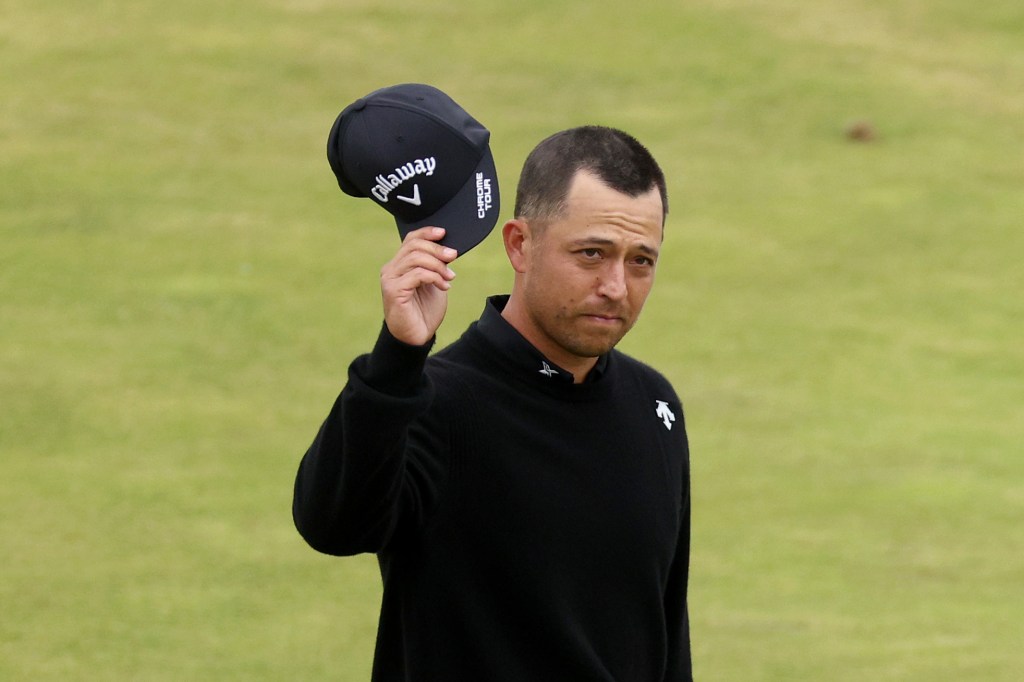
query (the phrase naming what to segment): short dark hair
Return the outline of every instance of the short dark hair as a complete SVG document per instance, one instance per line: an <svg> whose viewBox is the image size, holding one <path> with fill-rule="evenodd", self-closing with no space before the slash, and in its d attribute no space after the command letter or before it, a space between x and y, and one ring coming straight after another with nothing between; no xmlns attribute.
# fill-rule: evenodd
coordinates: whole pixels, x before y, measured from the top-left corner
<svg viewBox="0 0 1024 682"><path fill-rule="evenodd" d="M572 180L580 170L592 173L610 188L633 197L644 194L656 186L661 196L664 218L668 212L668 201L664 174L648 149L632 136L620 130L602 126L582 126L555 133L538 144L526 159L520 177L516 195L515 214L517 218L545 220L557 217L566 210L566 201Z"/></svg>

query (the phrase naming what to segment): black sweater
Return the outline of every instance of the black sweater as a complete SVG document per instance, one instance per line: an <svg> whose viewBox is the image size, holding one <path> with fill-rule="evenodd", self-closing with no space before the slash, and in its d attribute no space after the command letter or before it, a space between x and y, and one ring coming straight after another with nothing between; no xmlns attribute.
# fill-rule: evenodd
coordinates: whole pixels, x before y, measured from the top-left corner
<svg viewBox="0 0 1024 682"><path fill-rule="evenodd" d="M681 405L670 384L654 370L615 350L606 355L584 383L574 384L569 374L545 359L499 316L505 299L493 298L480 318L453 345L428 358L429 347L406 346L383 330L372 353L352 362L347 383L301 463L296 482L293 511L297 529L313 548L329 554L377 553L384 585L373 677L376 682L399 681L680 681L692 679L686 605L690 514L688 448Z"/></svg>

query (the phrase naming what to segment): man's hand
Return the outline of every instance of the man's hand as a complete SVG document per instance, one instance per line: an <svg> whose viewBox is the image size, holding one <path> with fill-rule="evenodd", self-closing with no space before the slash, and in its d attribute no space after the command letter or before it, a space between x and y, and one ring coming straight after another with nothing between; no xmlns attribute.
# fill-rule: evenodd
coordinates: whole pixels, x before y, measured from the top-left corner
<svg viewBox="0 0 1024 682"><path fill-rule="evenodd" d="M458 256L455 250L437 243L445 234L444 228L426 227L408 233L394 258L382 267L381 274L381 285L385 322L392 336L409 345L423 345L431 340L444 318L447 305L447 292L456 274L447 266Z"/></svg>

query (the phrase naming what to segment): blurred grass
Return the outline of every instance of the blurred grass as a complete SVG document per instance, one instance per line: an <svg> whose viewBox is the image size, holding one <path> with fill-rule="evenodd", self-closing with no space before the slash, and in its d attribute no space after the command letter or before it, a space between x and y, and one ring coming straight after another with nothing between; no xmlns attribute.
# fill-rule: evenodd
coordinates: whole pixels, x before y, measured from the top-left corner
<svg viewBox="0 0 1024 682"><path fill-rule="evenodd" d="M1019 680L1024 674L1020 619L1024 534L1024 320L1021 218L1024 213L1024 10L1017 2L721 0L686 3L329 2L313 0L207 3L0 1L0 365L0 555L0 679L368 679L380 582L371 556L333 561L306 548L291 527L289 508L293 469L339 388L350 357L369 348L381 321L376 273L395 245L386 215L337 191L322 150L330 122L348 101L382 85L419 80L443 87L490 127L509 214L519 165L536 140L560 128L588 122L625 127L651 146L669 175L672 211L657 285L642 321L623 347L666 371L685 398L694 453L695 525L691 611L697 672L701 680ZM441 343L452 340L479 312L484 294L507 289L509 280L499 240L491 239L462 261ZM863 118L874 123L879 139L860 145L844 138L844 127Z"/></svg>

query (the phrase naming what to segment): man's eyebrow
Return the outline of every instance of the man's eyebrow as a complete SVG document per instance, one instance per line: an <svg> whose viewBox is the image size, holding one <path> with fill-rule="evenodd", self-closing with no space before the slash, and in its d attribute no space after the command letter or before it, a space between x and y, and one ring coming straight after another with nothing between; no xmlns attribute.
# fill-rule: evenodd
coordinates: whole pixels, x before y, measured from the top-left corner
<svg viewBox="0 0 1024 682"><path fill-rule="evenodd" d="M615 242L611 239L596 237L586 237L574 240L570 244L571 247L577 247L592 246L596 245L601 246L614 246Z"/></svg>
<svg viewBox="0 0 1024 682"><path fill-rule="evenodd" d="M594 236L596 237L585 237L571 241L569 247L575 249L596 246L618 246L614 240ZM660 253L658 249L645 244L639 244L636 248L647 255L656 258Z"/></svg>

